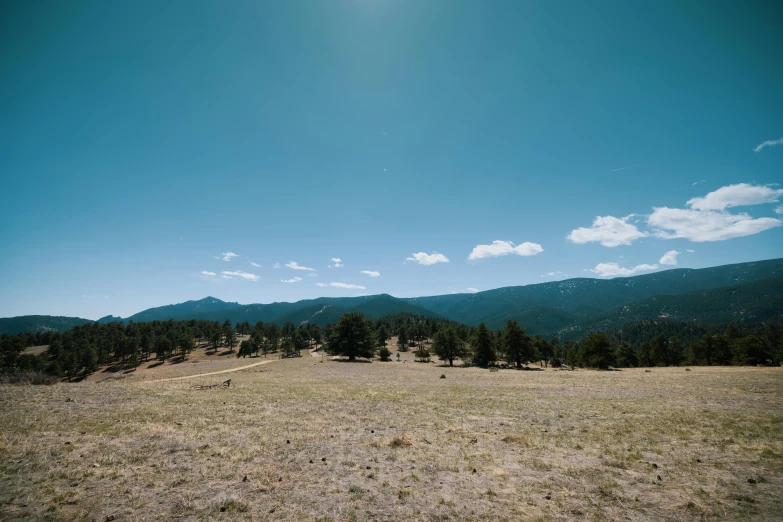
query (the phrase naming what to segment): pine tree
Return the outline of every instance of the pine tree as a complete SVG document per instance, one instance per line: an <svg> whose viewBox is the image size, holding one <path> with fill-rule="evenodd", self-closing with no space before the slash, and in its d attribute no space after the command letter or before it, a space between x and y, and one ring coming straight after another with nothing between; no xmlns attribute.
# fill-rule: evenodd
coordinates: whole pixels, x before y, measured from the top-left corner
<svg viewBox="0 0 783 522"><path fill-rule="evenodd" d="M502 336L502 344L505 354L507 362L515 364L517 368L521 368L522 364L530 361L534 357L532 340L516 320L508 320Z"/></svg>
<svg viewBox="0 0 783 522"><path fill-rule="evenodd" d="M372 328L371 320L365 318L361 313L356 312L352 312L341 315L329 341L328 339L330 353L349 357L349 361L354 361L356 357L371 358L375 355L377 347L374 332Z"/></svg>
<svg viewBox="0 0 783 522"><path fill-rule="evenodd" d="M461 358L465 356L466 352L465 344L458 336L456 331L452 327L447 327L436 332L434 336L432 348L435 354L442 360L448 361L450 366L453 366L453 360L456 358Z"/></svg>
<svg viewBox="0 0 783 522"><path fill-rule="evenodd" d="M492 335L483 322L478 326L473 345L474 351L473 361L477 366L486 367L495 362L497 358L495 352L493 344Z"/></svg>

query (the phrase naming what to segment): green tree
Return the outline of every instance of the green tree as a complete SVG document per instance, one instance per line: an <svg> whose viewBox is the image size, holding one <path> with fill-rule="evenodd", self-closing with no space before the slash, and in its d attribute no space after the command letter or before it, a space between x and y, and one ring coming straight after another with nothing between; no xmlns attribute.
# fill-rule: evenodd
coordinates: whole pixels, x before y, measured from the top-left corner
<svg viewBox="0 0 783 522"><path fill-rule="evenodd" d="M455 358L463 358L466 354L466 349L465 344L458 336L454 328L447 327L439 330L435 333L432 347L434 352L441 360L448 361L450 366L453 366L453 362Z"/></svg>
<svg viewBox="0 0 783 522"><path fill-rule="evenodd" d="M482 321L477 329L473 344L474 353L473 358L473 363L482 367L486 367L495 362L497 359L493 343L492 335L484 323Z"/></svg>
<svg viewBox="0 0 783 522"><path fill-rule="evenodd" d="M531 339L517 321L513 320L508 320L502 335L502 344L507 362L515 364L517 368L521 368L522 364L530 361L533 357L533 345Z"/></svg>
<svg viewBox="0 0 783 522"><path fill-rule="evenodd" d="M408 331L404 324L399 327L397 344L400 352L408 352Z"/></svg>
<svg viewBox="0 0 783 522"><path fill-rule="evenodd" d="M252 355L252 343L248 340L242 340L239 346L239 349L237 353L237 358L241 357L245 358L248 356Z"/></svg>
<svg viewBox="0 0 783 522"><path fill-rule="evenodd" d="M386 362L390 361L391 353L391 351L385 346L381 346L381 347L378 352L378 354L380 361L385 362Z"/></svg>
<svg viewBox="0 0 783 522"><path fill-rule="evenodd" d="M229 352L233 352L234 348L237 343L237 336L236 332L232 329L227 329L229 330L224 330L224 341L229 350Z"/></svg>
<svg viewBox="0 0 783 522"><path fill-rule="evenodd" d="M354 361L356 357L371 358L374 356L377 348L374 332L372 328L371 320L365 318L361 313L355 312L351 312L342 315L333 331L328 343L330 352L342 356L347 356L350 361Z"/></svg>
<svg viewBox="0 0 783 522"><path fill-rule="evenodd" d="M637 355L632 346L627 342L623 341L618 346L615 352L615 359L618 367L635 367L638 363Z"/></svg>
<svg viewBox="0 0 783 522"><path fill-rule="evenodd" d="M592 332L580 342L581 358L584 364L589 367L605 369L612 365L613 361L612 345L606 335L602 332Z"/></svg>

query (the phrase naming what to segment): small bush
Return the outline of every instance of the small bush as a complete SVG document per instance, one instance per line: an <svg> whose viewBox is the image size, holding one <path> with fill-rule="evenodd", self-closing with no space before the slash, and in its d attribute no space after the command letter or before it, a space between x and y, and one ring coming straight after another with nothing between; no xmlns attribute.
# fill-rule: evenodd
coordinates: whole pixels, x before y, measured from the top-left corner
<svg viewBox="0 0 783 522"><path fill-rule="evenodd" d="M446 375L445 374L441 374L440 379L446 379Z"/></svg>
<svg viewBox="0 0 783 522"><path fill-rule="evenodd" d="M380 360L381 361L386 362L390 361L391 353L389 349L384 346L385 347L381 347L378 353Z"/></svg>

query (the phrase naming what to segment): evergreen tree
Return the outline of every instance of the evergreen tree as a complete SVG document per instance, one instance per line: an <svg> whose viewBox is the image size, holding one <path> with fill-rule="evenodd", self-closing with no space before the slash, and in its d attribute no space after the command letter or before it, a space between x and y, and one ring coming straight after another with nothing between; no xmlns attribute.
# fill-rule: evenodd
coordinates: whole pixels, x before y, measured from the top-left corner
<svg viewBox="0 0 783 522"><path fill-rule="evenodd" d="M509 320L506 324L502 337L502 346L508 363L515 364L517 368L521 368L523 364L529 362L533 357L533 345L531 339L517 321L513 320Z"/></svg>
<svg viewBox="0 0 783 522"><path fill-rule="evenodd" d="M497 358L493 344L492 335L483 322L481 322L477 329L473 344L474 353L473 356L473 363L482 367L486 367L495 362Z"/></svg>
<svg viewBox="0 0 783 522"><path fill-rule="evenodd" d="M623 341L617 347L615 354L615 359L617 367L636 367L638 364L638 359L636 353L631 345L627 342Z"/></svg>
<svg viewBox="0 0 783 522"><path fill-rule="evenodd" d="M330 352L338 355L347 356L351 362L358 357L371 358L375 355L376 347L376 342L374 332L372 328L371 320L365 318L361 313L355 312L351 312L342 315L333 331L332 337L328 340Z"/></svg>
<svg viewBox="0 0 783 522"><path fill-rule="evenodd" d="M453 360L456 358L463 358L466 354L465 343L459 338L454 328L447 327L439 330L435 333L432 347L435 354L442 360L449 362L449 366L453 366Z"/></svg>
<svg viewBox="0 0 783 522"><path fill-rule="evenodd" d="M593 332L580 342L581 354L582 361L585 366L603 369L609 368L613 362L612 346L607 337L603 332Z"/></svg>
<svg viewBox="0 0 783 522"><path fill-rule="evenodd" d="M398 331L398 339L397 344L400 352L408 352L408 331L405 325L401 325Z"/></svg>

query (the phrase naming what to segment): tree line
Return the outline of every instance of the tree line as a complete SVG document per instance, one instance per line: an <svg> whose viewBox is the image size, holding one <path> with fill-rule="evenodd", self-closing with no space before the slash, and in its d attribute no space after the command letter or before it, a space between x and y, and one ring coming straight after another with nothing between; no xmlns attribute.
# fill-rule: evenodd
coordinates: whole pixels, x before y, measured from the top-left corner
<svg viewBox="0 0 783 522"><path fill-rule="evenodd" d="M446 364L474 365L483 367L505 365L521 368L531 365L609 368L690 365L780 365L783 360L783 320L774 320L752 325L688 325L683 323L647 321L626 325L623 329L588 333L578 340L531 335L516 321L510 319L502 330L491 330L483 324L471 326L444 319L404 314L393 314L374 321L356 313L345 313L337 322L324 326L309 324L238 323L199 320L88 324L74 327L64 333L46 332L0 336L0 373L35 372L71 379L86 376L100 368L131 369L151 360L162 362L172 358L186 359L196 347L203 347L209 355L222 350L240 357L299 356L302 350L322 347L327 353L345 356L350 360L376 357L383 361L392 360L392 348L402 353L413 349L417 360L428 363L434 355ZM23 352L28 346L47 345L49 349L38 355ZM396 336L396 343L393 347L389 341Z"/></svg>

